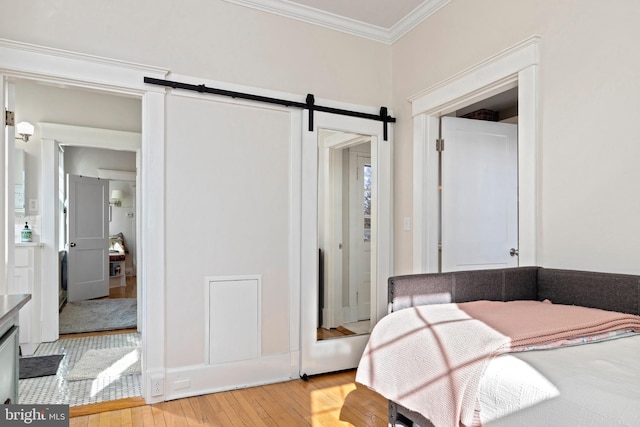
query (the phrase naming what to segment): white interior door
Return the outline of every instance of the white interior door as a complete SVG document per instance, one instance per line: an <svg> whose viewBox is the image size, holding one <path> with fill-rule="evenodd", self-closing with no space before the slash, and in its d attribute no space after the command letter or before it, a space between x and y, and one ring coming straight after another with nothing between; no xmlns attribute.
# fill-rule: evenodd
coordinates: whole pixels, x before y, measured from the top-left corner
<svg viewBox="0 0 640 427"><path fill-rule="evenodd" d="M442 232L442 271L450 271L514 267L518 265L518 256L510 250L518 250L518 188L517 165L517 125L449 117L442 117L441 134L444 141L444 150L442 154L441 226Z"/></svg>
<svg viewBox="0 0 640 427"><path fill-rule="evenodd" d="M67 221L68 269L67 298L69 302L73 302L102 297L109 295L108 213L108 197L109 181L103 179L84 177L73 175L67 175L67 196L68 200Z"/></svg>

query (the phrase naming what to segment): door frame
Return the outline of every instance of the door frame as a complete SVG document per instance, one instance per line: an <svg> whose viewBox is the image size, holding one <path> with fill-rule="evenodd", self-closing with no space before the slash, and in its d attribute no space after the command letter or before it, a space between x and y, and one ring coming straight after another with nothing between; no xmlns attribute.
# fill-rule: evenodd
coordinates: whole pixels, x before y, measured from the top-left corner
<svg viewBox="0 0 640 427"><path fill-rule="evenodd" d="M538 213L539 200L538 187L538 132L538 45L541 37L535 35L454 76L411 97L413 121L413 211L414 219L413 242L413 273L439 272L438 253L439 206L438 187L438 158L434 143L439 137L439 118L458 109L512 88L518 87L518 216L519 266L535 266L541 258L537 244L539 224Z"/></svg>
<svg viewBox="0 0 640 427"><path fill-rule="evenodd" d="M164 207L165 192L164 181L165 152L164 145L165 133L164 128L165 88L144 84L144 77L165 79L170 70L55 49L0 39L0 79L25 79L105 92L111 94L136 97L142 99L142 163L140 168L141 184L140 215L144 217L139 236L141 284L143 294L141 309L145 327L142 332L142 373L143 395L147 403L163 401L163 396L151 396L151 378L165 380L165 345L164 314L165 310ZM52 256L43 259L43 271L57 271L58 257L52 265ZM56 229L55 218L42 217L42 229ZM45 253L58 252L55 242L43 241ZM7 213L3 211L0 218L4 225ZM0 143L4 144L4 131L0 136ZM2 186L3 197L7 189ZM57 289L57 275L55 280Z"/></svg>
<svg viewBox="0 0 640 427"><path fill-rule="evenodd" d="M54 277L57 273L57 251L60 247L58 226L60 222L57 193L59 186L59 177L58 170L60 146L65 147L84 147L135 152L136 156L136 166L141 164L142 148L142 134L137 132L119 131L70 125L40 122L38 126L42 143L41 153L42 157L42 217L43 221L47 218L47 228L43 223L42 236L44 241L52 242L52 248L48 248L43 258L50 257L49 261L43 267L43 277ZM43 306L43 341L51 341L58 339L58 309ZM137 302L138 306L137 315L138 331L142 330L143 323L141 302L143 298L142 291L142 286L137 286ZM108 171L98 171L99 178L106 179L115 179L122 177ZM140 200L140 173L136 169L136 200ZM141 226L140 215L136 204L136 234L139 235ZM139 270L141 261L139 256L140 252L136 250L137 277L142 278L142 274ZM49 301L57 301L57 296L52 289L46 289L51 292L44 297Z"/></svg>

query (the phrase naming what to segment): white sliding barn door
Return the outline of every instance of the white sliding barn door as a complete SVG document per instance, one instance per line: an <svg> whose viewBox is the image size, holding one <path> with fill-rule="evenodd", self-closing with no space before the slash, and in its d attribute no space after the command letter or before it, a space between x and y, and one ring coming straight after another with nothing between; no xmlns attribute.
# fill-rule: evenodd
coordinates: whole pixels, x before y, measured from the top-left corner
<svg viewBox="0 0 640 427"><path fill-rule="evenodd" d="M175 90L167 96L166 240L167 282L177 286L167 286L166 332L167 342L167 394L172 398L284 380L297 377L298 341L299 237L300 111L285 108ZM170 366L187 367L174 370Z"/></svg>
<svg viewBox="0 0 640 427"><path fill-rule="evenodd" d="M518 258L515 253L511 256L511 249L518 250L518 186L517 163L517 125L449 117L443 117L441 133L444 140L442 159L442 272L451 271L513 267L518 266Z"/></svg>
<svg viewBox="0 0 640 427"><path fill-rule="evenodd" d="M369 333L322 340L318 339L319 285L322 267L318 259L318 251L342 250L344 242L332 240L330 230L337 225L326 220L339 208L330 203L331 197L323 197L330 187L327 183L327 161L335 151L345 147L339 140L322 139L323 131L361 135L370 141L371 191L370 241L366 247L354 248L369 257L369 263L362 263L370 275L369 287L363 296L368 300L364 306L369 308L370 328L387 313L387 280L391 273L392 243L391 235L392 213L391 191L392 175L392 134L390 130L388 141L383 140L383 123L371 120L316 112L314 116L314 132L308 132L308 122L304 123L302 151L303 156L302 201L303 212L302 222L301 345L300 374L304 376L353 368L357 366L369 337ZM364 240L364 215L358 228L359 238ZM331 260L331 256L326 254L325 263ZM333 269L324 265L325 272ZM364 191L359 197L364 198ZM327 282L324 286L332 286Z"/></svg>

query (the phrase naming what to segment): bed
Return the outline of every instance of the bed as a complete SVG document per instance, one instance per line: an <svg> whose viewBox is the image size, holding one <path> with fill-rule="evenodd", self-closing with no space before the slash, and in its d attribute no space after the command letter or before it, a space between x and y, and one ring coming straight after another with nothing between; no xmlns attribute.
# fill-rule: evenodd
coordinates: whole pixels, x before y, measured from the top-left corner
<svg viewBox="0 0 640 427"><path fill-rule="evenodd" d="M381 394L389 400L389 425L447 426L478 425L499 427L508 426L640 426L640 276L529 267L521 268L397 276L389 279L389 315L382 319L374 329L357 371L356 380Z"/></svg>

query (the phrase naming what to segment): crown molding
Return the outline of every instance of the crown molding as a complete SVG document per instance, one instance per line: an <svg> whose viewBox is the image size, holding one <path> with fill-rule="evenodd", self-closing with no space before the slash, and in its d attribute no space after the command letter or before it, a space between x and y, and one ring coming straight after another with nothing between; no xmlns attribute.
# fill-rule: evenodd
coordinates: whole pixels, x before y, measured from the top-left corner
<svg viewBox="0 0 640 427"><path fill-rule="evenodd" d="M136 63L120 60L102 57L96 55L81 53L55 48L21 42L0 38L0 49L8 49L15 51L29 52L41 55L78 61L88 62L103 65L123 68L150 73L161 76L166 76L170 70L164 68Z"/></svg>
<svg viewBox="0 0 640 427"><path fill-rule="evenodd" d="M398 40L426 19L437 12L441 8L447 4L452 0L428 0L419 6L388 30L388 35L390 44Z"/></svg>
<svg viewBox="0 0 640 427"><path fill-rule="evenodd" d="M428 0L419 6L391 28L384 28L316 9L286 0L225 0L225 1L297 20L387 44L391 44L397 40L449 2L451 0Z"/></svg>

